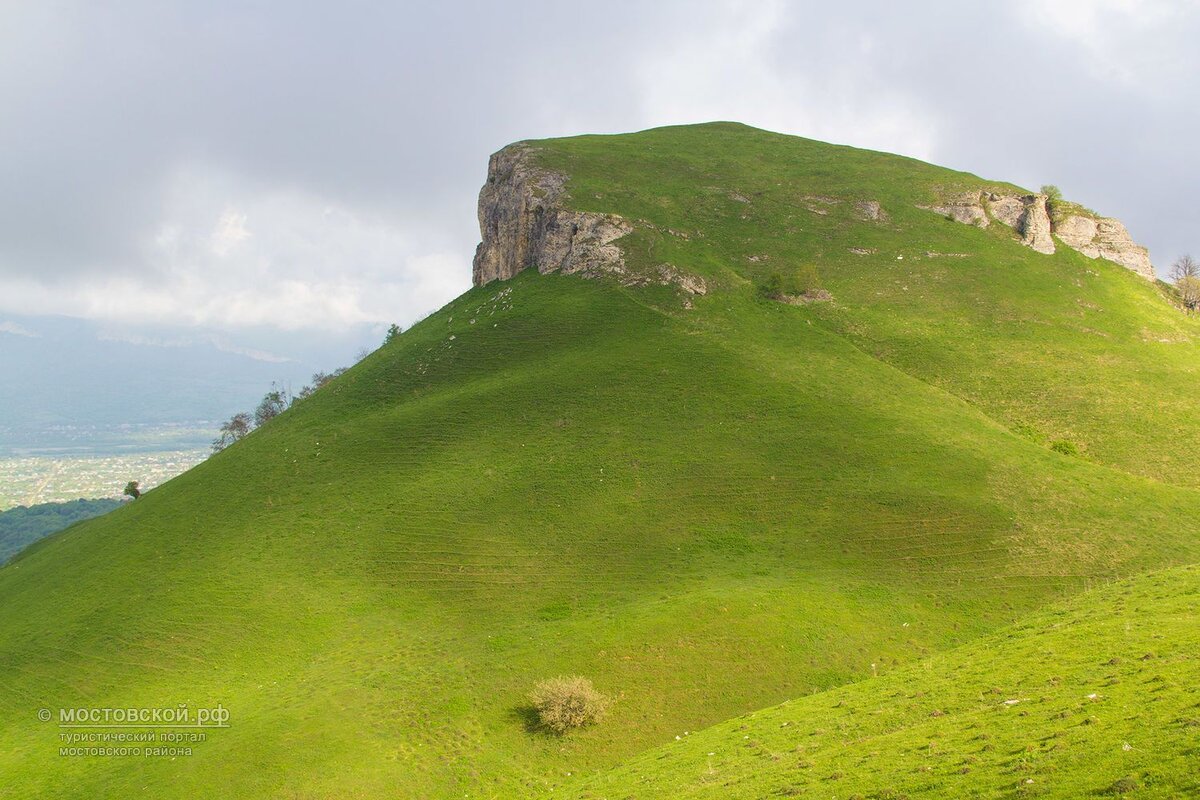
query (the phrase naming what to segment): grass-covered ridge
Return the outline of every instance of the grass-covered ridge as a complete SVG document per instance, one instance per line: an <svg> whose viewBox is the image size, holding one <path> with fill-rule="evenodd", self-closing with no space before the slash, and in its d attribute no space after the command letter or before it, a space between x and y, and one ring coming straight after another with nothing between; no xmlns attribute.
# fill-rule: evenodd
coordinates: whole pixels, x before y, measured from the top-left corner
<svg viewBox="0 0 1200 800"><path fill-rule="evenodd" d="M1108 261L1091 260L1061 244L1051 257L1015 245L1017 234L999 223L982 230L959 225L923 208L967 190L1025 191L1016 187L900 157L770 133L730 122L652 130L627 136L588 136L538 143L544 163L573 176L568 186L574 203L587 210L616 213L651 224L621 242L635 263L673 262L726 287L744 287L777 272L803 289L814 271L835 302L814 305L812 316L867 352L977 405L1003 424L1042 445L1068 440L1087 458L1156 479L1192 486L1200 485L1200 428L1190 419L1200 367L1199 324L1164 301L1160 288ZM887 218L866 221L859 203L878 201Z"/></svg>
<svg viewBox="0 0 1200 800"><path fill-rule="evenodd" d="M1030 315L1071 315L1040 293L1075 262L1031 253L998 231L976 231L903 204L958 178L920 163L722 125L540 143L545 159L570 173L573 201L693 233L687 238L645 227L624 243L631 259L660 259L710 276L714 289L687 311L670 291L531 272L468 292L245 440L124 508L53 537L0 574L0 797L194 796L283 797L529 797L740 713L892 671L985 634L1093 581L1199 560L1200 546L1189 528L1200 498L1193 488L1146 477L1155 438L1139 441L1114 425L1111 437L1134 456L1109 458L1089 439L1084 458L1060 455L1000 413L1010 395L979 377L983 400L967 391L961 374L931 375L896 354L965 349L989 329L917 324L891 343L883 319L988 318L964 287L1015 308L1026 284ZM179 759L60 758L54 728L36 720L39 707L176 705L227 707L232 725ZM830 198L842 164L859 192L881 202L892 220L883 225L841 216L845 202L812 221L765 217L749 179L733 187L751 202L723 198L735 169ZM848 248L903 246L911 251L980 252L957 261L942 301L931 287L913 312L903 291L883 291ZM611 702L602 723L559 738L531 729L527 696L537 682L557 675L586 675ZM752 285L759 265L841 248L848 257L817 264L834 302L798 307L758 299ZM1079 290L1106 299L1113 317L1153 327L1169 320L1133 274L1088 262L1096 281ZM1126 371L1114 363L1115 379L1137 387L1130 400L1174 390L1172 369ZM1036 360L1025 379L1058 386L1063 376ZM1067 326L1046 348L1068 351L1078 343ZM989 285L1006 268L1026 283ZM1066 420L1071 409L1054 400L1045 413ZM888 277L921 258L891 259ZM1177 463L1195 456L1182 449L1162 452Z"/></svg>

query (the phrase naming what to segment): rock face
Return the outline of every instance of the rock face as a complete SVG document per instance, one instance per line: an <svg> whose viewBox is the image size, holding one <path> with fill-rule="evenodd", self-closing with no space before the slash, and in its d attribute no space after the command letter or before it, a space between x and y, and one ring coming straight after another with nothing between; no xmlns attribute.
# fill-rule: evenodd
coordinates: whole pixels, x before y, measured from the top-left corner
<svg viewBox="0 0 1200 800"><path fill-rule="evenodd" d="M1051 254L1055 252L1055 239L1090 258L1102 258L1119 264L1151 280L1155 275L1147 249L1135 243L1120 220L1109 218L1094 218L1082 215L1071 215L1054 224L1049 217L1046 195L1003 195L992 192L972 192L945 200L942 204L925 208L950 217L958 222L983 227L988 227L989 218L1014 229L1022 236L1022 243L1040 253Z"/></svg>
<svg viewBox="0 0 1200 800"><path fill-rule="evenodd" d="M650 275L632 274L626 267L624 256L616 241L634 230L633 224L618 215L575 211L564 206L566 176L538 167L531 148L517 143L498 152L490 157L487 181L480 192L478 211L482 242L478 245L473 264L473 283L477 286L496 280L505 280L530 267L542 272L578 273L587 277L616 276L624 285L674 284L687 294L706 294L707 287L700 277L684 274L670 264L659 264Z"/></svg>
<svg viewBox="0 0 1200 800"><path fill-rule="evenodd" d="M981 192L974 192L951 198L942 205L932 207L928 209L953 219L957 222L985 228L989 225L988 216L981 201Z"/></svg>
<svg viewBox="0 0 1200 800"><path fill-rule="evenodd" d="M1022 234L1022 242L1036 251L1048 254L1055 252L1055 246L1051 235L1051 226L1044 195L1013 196L975 191L950 198L941 204L927 208L961 223L986 228L992 219L1013 228Z"/></svg>
<svg viewBox="0 0 1200 800"><path fill-rule="evenodd" d="M1111 218L1093 218L1072 214L1055 227L1055 233L1061 241L1089 258L1102 258L1120 264L1144 277L1153 280L1155 275L1148 251L1134 241L1123 224L1118 220Z"/></svg>
<svg viewBox="0 0 1200 800"><path fill-rule="evenodd" d="M1090 258L1099 258L1099 249L1094 243L1098 230L1097 221L1088 217L1073 215L1061 221L1056 227L1055 231L1062 242Z"/></svg>
<svg viewBox="0 0 1200 800"><path fill-rule="evenodd" d="M979 207L975 212L986 217L989 212L996 221L1012 228L1022 235L1022 243L1038 252L1050 254L1055 253L1055 245L1051 233L1051 224L1046 203L1047 199L1045 195L1035 195L1015 196L981 192Z"/></svg>
<svg viewBox="0 0 1200 800"><path fill-rule="evenodd" d="M1024 209L1018 224L1025 245L1040 253L1051 254L1055 252L1055 246L1051 233L1052 226L1047 207L1047 199L1046 195L1039 194L1022 198Z"/></svg>
<svg viewBox="0 0 1200 800"><path fill-rule="evenodd" d="M1025 209L1025 205L1022 199L1016 196L1001 196L991 192L988 197L990 210L996 220L1014 229L1018 228Z"/></svg>
<svg viewBox="0 0 1200 800"><path fill-rule="evenodd" d="M570 211L561 205L565 176L538 168L533 164L529 148L515 144L490 157L487 181L480 193L478 211L482 240L477 249L473 265L474 285L510 278L526 268L535 267L541 272L624 272L623 253L613 242L634 229L620 216Z"/></svg>
<svg viewBox="0 0 1200 800"><path fill-rule="evenodd" d="M886 222L889 218L887 213L878 201L870 200L865 200L855 203L855 209L856 215L861 219L868 221Z"/></svg>

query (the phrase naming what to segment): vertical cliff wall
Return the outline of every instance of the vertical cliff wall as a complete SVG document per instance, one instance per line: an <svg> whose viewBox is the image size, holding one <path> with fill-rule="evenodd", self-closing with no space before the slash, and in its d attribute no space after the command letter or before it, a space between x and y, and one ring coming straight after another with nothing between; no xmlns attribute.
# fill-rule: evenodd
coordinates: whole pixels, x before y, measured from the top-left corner
<svg viewBox="0 0 1200 800"><path fill-rule="evenodd" d="M613 242L633 230L632 225L617 215L579 212L563 207L565 176L537 167L529 147L519 144L505 148L490 157L487 180L480 193L478 210L481 238L473 263L474 285L507 279L527 268L535 268L542 273L554 272L600 274L625 274L623 253Z"/></svg>

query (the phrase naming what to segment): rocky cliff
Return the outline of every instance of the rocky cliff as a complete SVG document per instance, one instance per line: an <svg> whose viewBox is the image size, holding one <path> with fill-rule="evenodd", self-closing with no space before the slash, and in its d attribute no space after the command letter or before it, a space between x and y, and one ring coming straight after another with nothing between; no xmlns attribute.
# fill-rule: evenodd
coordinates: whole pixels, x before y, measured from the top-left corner
<svg viewBox="0 0 1200 800"><path fill-rule="evenodd" d="M524 269L535 268L540 272L578 273L588 277L610 276L627 285L674 285L686 295L706 294L707 286L702 278L682 272L672 264L659 264L634 270L627 264L618 240L634 231L636 223L614 214L577 211L569 208L566 176L540 166L533 146L515 143L490 157L487 180L480 193L478 210L481 238L473 263L474 285L511 278ZM1091 258L1102 258L1121 265L1150 280L1156 277L1146 249L1133 241L1124 225L1116 219L1097 217L1078 210L1052 221L1046 195L1009 193L980 189L949 197L927 208L961 223L987 228L994 221L1014 229L1025 245L1043 254L1056 253L1056 241ZM859 219L883 221L888 218L877 202L860 202L856 208Z"/></svg>
<svg viewBox="0 0 1200 800"><path fill-rule="evenodd" d="M980 190L948 198L941 203L927 208L947 216L960 223L986 227L994 220L1014 229L1022 238L1022 243L1041 253L1050 254L1056 251L1055 239L1090 258L1102 258L1121 265L1148 279L1154 280L1155 274L1147 250L1134 241L1125 227L1119 220L1077 213L1067 214L1054 223L1047 207L1047 197L1043 194L1015 195Z"/></svg>
<svg viewBox="0 0 1200 800"><path fill-rule="evenodd" d="M1156 277L1147 249L1135 243L1127 230L1119 220L1111 218L1096 218L1080 215L1072 215L1064 218L1054 229L1054 233L1064 243L1091 258L1102 258L1122 265L1151 280Z"/></svg>
<svg viewBox="0 0 1200 800"><path fill-rule="evenodd" d="M623 253L612 242L632 231L632 226L619 216L572 211L563 206L565 176L535 166L530 147L514 145L491 155L487 180L480 193L478 210L482 241L478 246L473 265L474 285L511 278L521 270L534 266L542 273L555 271L608 273L624 271Z"/></svg>
<svg viewBox="0 0 1200 800"><path fill-rule="evenodd" d="M619 215L576 211L566 207L566 176L538 166L533 147L516 143L490 156L487 180L480 193L478 210L481 238L473 263L473 285L508 279L525 269L534 267L540 272L580 273L588 277L613 276L626 285L659 284L676 286L686 294L705 294L707 288L702 278L682 273L671 264L660 264L638 273L629 269L617 240L635 230L633 224Z"/></svg>

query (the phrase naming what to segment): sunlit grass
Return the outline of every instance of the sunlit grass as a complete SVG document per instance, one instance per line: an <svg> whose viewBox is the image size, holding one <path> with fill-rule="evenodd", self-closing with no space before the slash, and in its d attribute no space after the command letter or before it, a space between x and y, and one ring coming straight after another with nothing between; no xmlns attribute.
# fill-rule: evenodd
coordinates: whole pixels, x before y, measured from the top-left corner
<svg viewBox="0 0 1200 800"><path fill-rule="evenodd" d="M633 269L665 261L706 276L713 290L688 311L675 293L530 272L465 294L245 440L124 508L38 545L0 573L0 773L19 796L125 796L354 797L533 797L705 727L761 707L896 671L973 640L1087 585L1152 568L1197 561L1193 475L1162 481L1196 459L1195 424L1146 412L1146 397L1183 404L1195 328L1121 267L1028 252L1002 230L975 231L914 207L941 190L976 180L920 163L722 125L543 143L547 162L571 172L573 203L653 222L625 243ZM179 759L60 758L54 728L35 719L39 707L181 704L226 706L232 725ZM528 695L537 682L557 675L584 675L612 701L602 722L558 738L529 728ZM800 307L759 300L752 284L770 271L814 264L834 300ZM877 199L890 216L887 224L857 220L851 199ZM1179 348L1159 359L1164 344L1139 331L1171 331ZM1074 458L1049 449L1061 437L1079 443ZM1094 321L1077 297L1105 308ZM1111 357L1091 340L1120 342ZM1026 353L1024 371L1001 354Z"/></svg>

